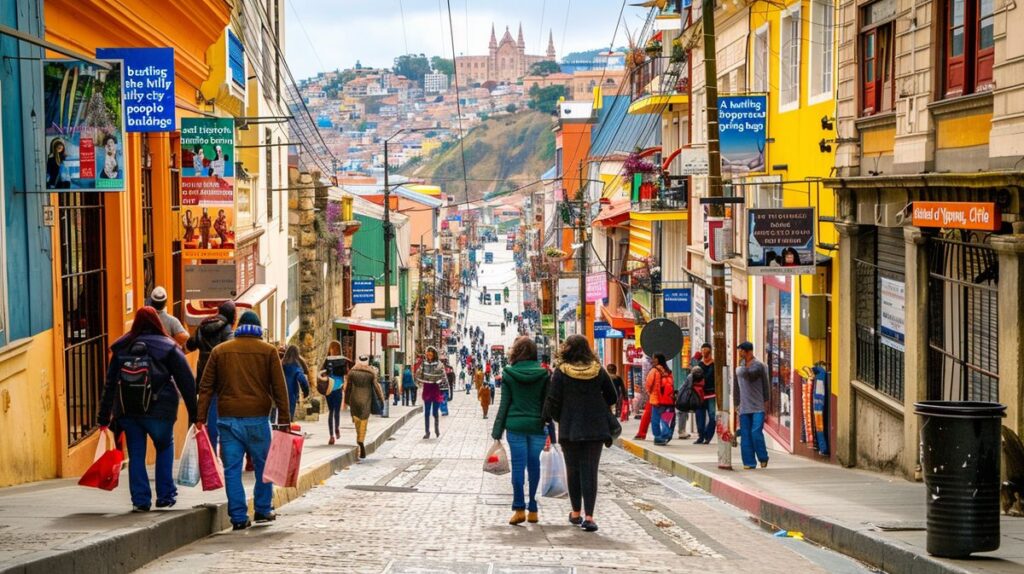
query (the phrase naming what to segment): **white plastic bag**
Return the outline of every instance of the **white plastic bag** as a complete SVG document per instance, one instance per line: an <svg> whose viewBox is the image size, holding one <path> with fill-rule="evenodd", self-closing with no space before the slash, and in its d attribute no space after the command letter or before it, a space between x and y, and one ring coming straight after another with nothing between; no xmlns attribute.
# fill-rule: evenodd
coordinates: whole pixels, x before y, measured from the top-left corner
<svg viewBox="0 0 1024 574"><path fill-rule="evenodd" d="M500 440L495 440L491 447L488 449L483 466L483 471L497 475L502 475L511 472L508 456Z"/></svg>
<svg viewBox="0 0 1024 574"><path fill-rule="evenodd" d="M563 498L568 495L567 480L567 473L564 458L557 445L552 445L540 454L540 493L542 497Z"/></svg>
<svg viewBox="0 0 1024 574"><path fill-rule="evenodd" d="M190 487L194 487L198 485L200 481L200 473L198 449L196 436L198 431L194 425L189 428L186 436L183 451L180 459L178 473L175 481L178 485Z"/></svg>

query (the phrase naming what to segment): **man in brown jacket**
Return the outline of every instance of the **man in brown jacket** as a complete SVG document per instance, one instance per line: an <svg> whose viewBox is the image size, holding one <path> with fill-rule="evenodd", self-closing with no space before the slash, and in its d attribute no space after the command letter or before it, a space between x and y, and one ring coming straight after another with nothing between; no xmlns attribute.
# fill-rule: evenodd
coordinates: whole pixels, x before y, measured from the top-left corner
<svg viewBox="0 0 1024 574"><path fill-rule="evenodd" d="M272 505L273 485L261 480L271 441L271 429L268 419L272 406L277 408L277 429L286 430L290 427L288 397L282 365L276 347L261 340L262 330L258 315L250 310L242 314L233 340L220 344L213 349L203 373L199 393L200 414L197 427L202 430L206 422L207 407L213 395L218 396L219 431L229 514L234 530L242 530L250 526L247 501L241 478L244 457L247 453L255 465L254 520L258 523L276 520Z"/></svg>

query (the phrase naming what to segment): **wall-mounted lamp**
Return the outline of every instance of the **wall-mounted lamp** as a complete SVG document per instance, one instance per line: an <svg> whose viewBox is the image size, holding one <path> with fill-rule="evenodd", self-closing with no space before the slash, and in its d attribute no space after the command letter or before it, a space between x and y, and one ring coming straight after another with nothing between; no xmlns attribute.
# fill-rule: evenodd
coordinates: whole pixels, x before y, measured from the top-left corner
<svg viewBox="0 0 1024 574"><path fill-rule="evenodd" d="M835 118L826 115L821 118L821 126L822 130L826 130L830 131L834 130L834 126Z"/></svg>
<svg viewBox="0 0 1024 574"><path fill-rule="evenodd" d="M829 140L822 138L819 142L819 149L821 153L828 153L832 151L832 146L829 144L834 140Z"/></svg>

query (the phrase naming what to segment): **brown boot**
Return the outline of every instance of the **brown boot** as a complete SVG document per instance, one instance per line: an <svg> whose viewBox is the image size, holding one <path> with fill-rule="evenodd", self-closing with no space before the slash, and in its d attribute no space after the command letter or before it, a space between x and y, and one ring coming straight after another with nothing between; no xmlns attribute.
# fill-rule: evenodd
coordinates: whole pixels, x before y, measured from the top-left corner
<svg viewBox="0 0 1024 574"><path fill-rule="evenodd" d="M532 524L535 524L539 522L539 517L537 512L528 512L527 517L527 521Z"/></svg>
<svg viewBox="0 0 1024 574"><path fill-rule="evenodd" d="M518 525L526 521L527 518L524 510L515 510L509 522L510 525Z"/></svg>

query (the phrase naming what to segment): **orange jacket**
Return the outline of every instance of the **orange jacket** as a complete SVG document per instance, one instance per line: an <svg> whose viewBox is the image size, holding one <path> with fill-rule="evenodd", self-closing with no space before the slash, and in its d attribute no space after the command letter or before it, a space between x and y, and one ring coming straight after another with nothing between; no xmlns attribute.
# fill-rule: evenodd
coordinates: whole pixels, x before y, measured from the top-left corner
<svg viewBox="0 0 1024 574"><path fill-rule="evenodd" d="M659 366L650 370L645 381L645 389L649 396L649 401L652 406L665 406L674 405L674 390L669 393L667 389L674 386L671 372L666 368ZM663 387L666 393L662 393Z"/></svg>

